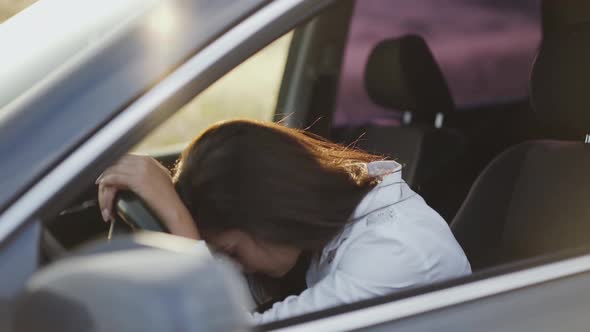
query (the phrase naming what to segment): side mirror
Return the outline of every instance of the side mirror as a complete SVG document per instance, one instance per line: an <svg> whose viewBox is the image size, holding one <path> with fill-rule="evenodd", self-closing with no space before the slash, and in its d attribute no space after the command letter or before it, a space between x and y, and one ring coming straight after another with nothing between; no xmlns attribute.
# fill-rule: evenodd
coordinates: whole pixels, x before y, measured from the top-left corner
<svg viewBox="0 0 590 332"><path fill-rule="evenodd" d="M193 250L187 250L182 243L184 239L165 234L159 234L155 237L127 236L114 239L116 246L110 246L100 243L92 247L84 249L81 255L69 257L50 265L33 276L18 299L13 318L13 329L18 332L47 330L52 331L76 332L87 331L97 332L118 331L201 331L206 332L229 331L250 331L247 309L246 292L238 272L207 254Z"/></svg>

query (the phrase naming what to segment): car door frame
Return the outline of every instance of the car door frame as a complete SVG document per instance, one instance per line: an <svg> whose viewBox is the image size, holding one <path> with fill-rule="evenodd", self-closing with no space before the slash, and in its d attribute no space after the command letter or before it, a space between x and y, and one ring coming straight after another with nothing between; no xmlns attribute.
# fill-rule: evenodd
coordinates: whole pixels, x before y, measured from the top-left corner
<svg viewBox="0 0 590 332"><path fill-rule="evenodd" d="M305 129L321 136L328 137L332 122L332 116L337 98L341 69L344 59L344 53L348 40L348 34L355 4L355 0L341 0L303 26L295 29L286 64L276 109L274 120L290 127Z"/></svg>

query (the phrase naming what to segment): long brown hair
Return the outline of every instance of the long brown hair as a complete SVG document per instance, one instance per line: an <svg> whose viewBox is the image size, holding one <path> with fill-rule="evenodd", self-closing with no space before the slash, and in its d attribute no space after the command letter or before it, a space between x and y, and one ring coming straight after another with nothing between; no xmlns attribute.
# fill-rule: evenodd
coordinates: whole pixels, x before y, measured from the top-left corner
<svg viewBox="0 0 590 332"><path fill-rule="evenodd" d="M296 247L305 250L316 250L321 248L340 231L348 221L356 206L378 180L367 173L366 163L384 158L332 143L312 134L273 123L244 120L235 120L216 124L210 127L192 142L183 152L176 167L174 178L176 188L181 198L191 213L201 231L220 231L232 229L239 229L259 239Z"/></svg>

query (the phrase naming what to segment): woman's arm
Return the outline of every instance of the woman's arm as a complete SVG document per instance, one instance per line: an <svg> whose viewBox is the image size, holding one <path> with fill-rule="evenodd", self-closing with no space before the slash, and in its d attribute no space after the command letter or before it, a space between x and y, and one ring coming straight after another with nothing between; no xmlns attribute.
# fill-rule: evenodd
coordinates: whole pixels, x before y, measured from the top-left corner
<svg viewBox="0 0 590 332"><path fill-rule="evenodd" d="M255 313L252 315L253 323L257 325L264 324L322 310L371 298L391 292L392 288L373 283L369 280L363 280L342 270L336 270L328 275L323 279L313 286L305 290L299 295L290 296L282 301L276 303L269 309L262 313Z"/></svg>
<svg viewBox="0 0 590 332"><path fill-rule="evenodd" d="M199 240L200 236L195 223L189 212L180 199L174 188L173 182L168 170L151 157L145 156L128 154L106 170L101 175L95 182L99 185L98 196L99 204L104 221L108 221L112 215L113 202L117 191L123 189L132 191L141 197L157 215L173 234Z"/></svg>
<svg viewBox="0 0 590 332"><path fill-rule="evenodd" d="M428 233L424 235L403 233L391 224L382 224L359 234L354 238L350 238L346 246L342 245L338 250L342 250L341 257L332 270L321 280L297 296L291 296L280 302L261 314L254 314L254 322L258 324L271 322L337 306L398 292L407 288L468 274L470 270L467 260L459 251L454 249L454 243L445 237L437 238ZM433 251L428 251L423 244L428 241L438 243Z"/></svg>

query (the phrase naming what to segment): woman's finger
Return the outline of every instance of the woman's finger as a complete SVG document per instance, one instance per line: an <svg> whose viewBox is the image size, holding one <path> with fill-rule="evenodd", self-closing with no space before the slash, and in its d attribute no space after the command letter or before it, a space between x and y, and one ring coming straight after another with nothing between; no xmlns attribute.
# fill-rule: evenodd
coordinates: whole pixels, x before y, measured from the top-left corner
<svg viewBox="0 0 590 332"><path fill-rule="evenodd" d="M149 157L143 155L125 154L121 159L120 158L118 162L123 163L134 163Z"/></svg>
<svg viewBox="0 0 590 332"><path fill-rule="evenodd" d="M103 213L104 207L104 196L103 198L104 193L104 189L105 187L103 185L99 184L98 189L98 203L99 209L101 213L103 220L105 219L105 213Z"/></svg>
<svg viewBox="0 0 590 332"><path fill-rule="evenodd" d="M132 189L134 186L134 174L127 174L111 172L105 174L101 179L99 183L101 185L107 186L112 186L116 187L120 189Z"/></svg>
<svg viewBox="0 0 590 332"><path fill-rule="evenodd" d="M105 222L109 221L112 216L114 200L117 192L117 188L109 186L105 186L103 192L103 202L104 206L102 210L101 209L101 213Z"/></svg>
<svg viewBox="0 0 590 332"><path fill-rule="evenodd" d="M112 200L113 200L117 190L115 187L111 187L101 184L99 184L98 199L99 206L103 220L106 222L110 219L112 212Z"/></svg>
<svg viewBox="0 0 590 332"><path fill-rule="evenodd" d="M145 166L145 164L150 163L157 163L154 159L148 156L128 154L124 156L113 165L124 166L134 169L140 168Z"/></svg>
<svg viewBox="0 0 590 332"><path fill-rule="evenodd" d="M114 165L105 170L97 180L97 184L103 183L103 179L108 178L110 182L105 184L121 186L131 187L133 183L138 182L133 178L137 177L137 172L133 169L129 167L122 165ZM118 181L114 184L113 181Z"/></svg>
<svg viewBox="0 0 590 332"><path fill-rule="evenodd" d="M113 170L122 171L125 173L132 173L134 169L137 169L138 165L142 160L145 156L127 154L105 170L104 172L99 175L95 181L95 184L98 184L103 177L104 177L105 173L113 171Z"/></svg>
<svg viewBox="0 0 590 332"><path fill-rule="evenodd" d="M112 215L113 203L116 194L119 189L129 189L129 176L124 174L116 173L105 173L99 184L99 193L98 198L99 204L101 211L102 216L105 221L108 221Z"/></svg>
<svg viewBox="0 0 590 332"><path fill-rule="evenodd" d="M132 176L136 174L137 173L136 171L137 167L133 167L135 166L131 164L114 164L114 165L108 168L96 179L95 184L99 184L100 182L106 175L111 174L116 174L118 173L123 174L127 176Z"/></svg>
<svg viewBox="0 0 590 332"><path fill-rule="evenodd" d="M137 155L129 154L121 158L117 164L121 166L126 166L133 170L145 171L149 171L151 168L156 167L157 169L165 171L167 175L170 173L168 169L155 159L153 157L142 155Z"/></svg>

